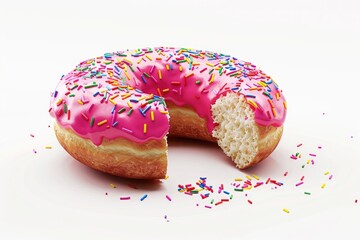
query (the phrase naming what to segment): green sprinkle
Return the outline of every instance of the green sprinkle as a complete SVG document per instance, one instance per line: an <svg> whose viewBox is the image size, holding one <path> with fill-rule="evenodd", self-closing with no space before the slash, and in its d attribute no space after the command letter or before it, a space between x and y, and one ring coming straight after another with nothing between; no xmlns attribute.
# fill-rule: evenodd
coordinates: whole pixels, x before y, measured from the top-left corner
<svg viewBox="0 0 360 240"><path fill-rule="evenodd" d="M196 190L189 191L193 194L198 194L200 192L197 190Z"/></svg>
<svg viewBox="0 0 360 240"><path fill-rule="evenodd" d="M123 108L118 111L118 114L120 114L124 112L126 110L124 106Z"/></svg>
<svg viewBox="0 0 360 240"><path fill-rule="evenodd" d="M93 116L90 123L91 128L92 127L93 127L95 119Z"/></svg>
<svg viewBox="0 0 360 240"><path fill-rule="evenodd" d="M198 80L195 82L197 85L201 83L201 82L202 81Z"/></svg>
<svg viewBox="0 0 360 240"><path fill-rule="evenodd" d="M83 87L87 89L88 88L96 87L99 85L95 82L91 83L93 84L86 85Z"/></svg>
<svg viewBox="0 0 360 240"><path fill-rule="evenodd" d="M233 194L231 194L230 197L231 200L233 198Z"/></svg>
<svg viewBox="0 0 360 240"><path fill-rule="evenodd" d="M145 72L143 74L148 78L150 78L150 75Z"/></svg>
<svg viewBox="0 0 360 240"><path fill-rule="evenodd" d="M241 188L236 188L233 190L243 192L243 189Z"/></svg>
<svg viewBox="0 0 360 240"><path fill-rule="evenodd" d="M134 72L134 69L132 65L129 66L132 72Z"/></svg>
<svg viewBox="0 0 360 240"><path fill-rule="evenodd" d="M125 54L119 54L119 56L123 57L127 57L127 55Z"/></svg>
<svg viewBox="0 0 360 240"><path fill-rule="evenodd" d="M64 113L67 113L67 104L65 102L64 107Z"/></svg>
<svg viewBox="0 0 360 240"><path fill-rule="evenodd" d="M302 168L306 167L304 166L306 165L302 165Z"/></svg>
<svg viewBox="0 0 360 240"><path fill-rule="evenodd" d="M127 114L127 116L130 116L132 114L133 110L132 107Z"/></svg>
<svg viewBox="0 0 360 240"><path fill-rule="evenodd" d="M75 94L70 94L69 97L75 97Z"/></svg>
<svg viewBox="0 0 360 240"><path fill-rule="evenodd" d="M210 203L213 204L214 203L214 199L212 199Z"/></svg>
<svg viewBox="0 0 360 240"><path fill-rule="evenodd" d="M312 195L311 194L310 192L304 192L304 194L308 195Z"/></svg>
<svg viewBox="0 0 360 240"><path fill-rule="evenodd" d="M237 73L230 74L229 76L232 77L236 76L240 73L235 72Z"/></svg>
<svg viewBox="0 0 360 240"><path fill-rule="evenodd" d="M76 84L69 89L72 90L73 90L79 86Z"/></svg>
<svg viewBox="0 0 360 240"><path fill-rule="evenodd" d="M209 73L210 75L214 70L214 68L210 70Z"/></svg>
<svg viewBox="0 0 360 240"><path fill-rule="evenodd" d="M184 60L179 60L175 62L177 63L181 63L186 62L185 58Z"/></svg>

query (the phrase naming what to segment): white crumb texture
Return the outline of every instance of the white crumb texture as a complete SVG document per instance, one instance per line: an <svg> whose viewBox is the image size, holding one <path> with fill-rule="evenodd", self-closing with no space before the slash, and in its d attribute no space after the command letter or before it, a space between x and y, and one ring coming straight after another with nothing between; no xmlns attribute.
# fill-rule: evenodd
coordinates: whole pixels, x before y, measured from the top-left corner
<svg viewBox="0 0 360 240"><path fill-rule="evenodd" d="M254 113L244 97L235 93L229 93L220 97L212 106L212 115L214 123L218 124L213 130L212 134L217 140L219 145L227 156L229 156L235 163L237 167L242 168L246 167L251 163L258 152L258 133L254 118Z"/></svg>

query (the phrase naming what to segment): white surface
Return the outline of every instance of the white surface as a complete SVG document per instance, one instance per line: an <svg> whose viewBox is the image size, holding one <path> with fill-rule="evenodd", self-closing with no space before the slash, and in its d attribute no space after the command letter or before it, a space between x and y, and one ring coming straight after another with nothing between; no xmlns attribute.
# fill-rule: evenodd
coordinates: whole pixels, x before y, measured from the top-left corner
<svg viewBox="0 0 360 240"><path fill-rule="evenodd" d="M304 0L294 4L287 1L182 1L97 1L72 2L9 1L0 3L0 125L2 130L0 137L0 239L123 239L177 239L186 238L229 239L242 237L276 239L303 239L339 237L359 238L360 203L359 176L360 159L358 151L360 144L360 128L358 124L359 96L359 64L360 20L358 1L316 1ZM52 118L47 114L49 94L56 85L61 75L68 72L81 61L111 51L159 45L189 47L224 52L256 64L275 79L284 92L289 106L284 135L277 149L266 161L246 171L238 171L216 146L193 141L171 140L169 144L169 179L157 182L130 181L95 172L71 159L56 141L52 129ZM197 196L191 197L177 192L177 184L195 183L202 176L208 177L208 182L217 189L220 184L235 195L231 201L209 209L203 207L210 202ZM269 176L285 184L276 190L267 185L248 191L248 195L234 192L230 185L236 177L243 177L256 173L264 182ZM315 165L300 166L309 158L308 153L317 153ZM288 157L300 151L304 157L296 161ZM305 178L303 186L294 186L304 174ZM120 196L131 196L131 200L119 201ZM148 198L141 202L140 197L148 193ZM327 170L334 178L328 181ZM290 209L290 214L283 212L283 208ZM116 184L117 188L110 188L109 183ZM253 205L248 204L247 199L252 199ZM166 194L172 198L171 202L166 199ZM312 192L309 197L304 191ZM134 190L128 184L138 187ZM282 176L288 170L288 176ZM45 149L49 145L53 149Z"/></svg>

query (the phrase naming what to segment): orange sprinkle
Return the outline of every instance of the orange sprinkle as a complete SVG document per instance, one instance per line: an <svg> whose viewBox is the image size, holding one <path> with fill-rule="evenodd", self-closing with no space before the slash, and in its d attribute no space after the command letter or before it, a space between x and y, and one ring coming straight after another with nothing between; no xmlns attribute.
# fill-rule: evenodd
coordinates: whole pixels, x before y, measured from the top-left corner
<svg viewBox="0 0 360 240"><path fill-rule="evenodd" d="M194 75L194 73L192 72L188 74L184 77L187 78L188 78Z"/></svg>
<svg viewBox="0 0 360 240"><path fill-rule="evenodd" d="M170 68L168 64L166 64L166 69L169 70L170 70Z"/></svg>
<svg viewBox="0 0 360 240"><path fill-rule="evenodd" d="M169 88L164 89L163 90L162 89L163 93L169 92Z"/></svg>
<svg viewBox="0 0 360 240"><path fill-rule="evenodd" d="M158 73L159 79L162 79L162 73L160 69L159 68Z"/></svg>
<svg viewBox="0 0 360 240"><path fill-rule="evenodd" d="M157 88L157 93L158 91L159 96L162 96L162 94L159 88Z"/></svg>
<svg viewBox="0 0 360 240"><path fill-rule="evenodd" d="M107 120L106 119L102 121L96 124L99 126L103 125L107 123Z"/></svg>
<svg viewBox="0 0 360 240"><path fill-rule="evenodd" d="M78 98L78 103L82 105L85 104L79 99Z"/></svg>

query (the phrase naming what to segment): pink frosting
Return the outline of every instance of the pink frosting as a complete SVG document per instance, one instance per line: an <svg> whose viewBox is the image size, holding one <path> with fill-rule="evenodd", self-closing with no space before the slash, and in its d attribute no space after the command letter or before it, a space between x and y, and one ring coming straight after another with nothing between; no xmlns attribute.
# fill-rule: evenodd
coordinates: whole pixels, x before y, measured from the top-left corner
<svg viewBox="0 0 360 240"><path fill-rule="evenodd" d="M250 105L255 112L255 120L257 124L265 126L270 125L278 127L283 124L286 114L286 102L282 92L273 80L251 63L238 60L228 55L192 49L164 48L162 47L107 53L102 56L81 62L73 71L62 77L50 101L50 113L61 126L71 129L81 136L92 140L94 144L100 145L103 139L113 139L121 137L137 142L144 142L150 139L161 139L169 132L169 116L163 100L170 101L179 106L188 106L195 110L199 116L205 119L210 134L215 126L212 120L211 106L220 96L229 92L234 92L244 95Z"/></svg>

